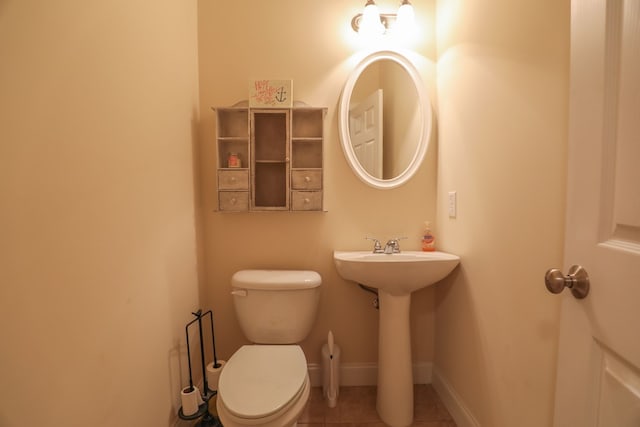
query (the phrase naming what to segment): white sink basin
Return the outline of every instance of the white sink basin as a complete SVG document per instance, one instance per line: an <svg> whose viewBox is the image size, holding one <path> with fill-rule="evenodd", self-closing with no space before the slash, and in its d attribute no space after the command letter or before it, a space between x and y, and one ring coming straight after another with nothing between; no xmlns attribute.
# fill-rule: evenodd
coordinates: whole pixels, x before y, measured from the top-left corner
<svg viewBox="0 0 640 427"><path fill-rule="evenodd" d="M409 427L413 421L413 379L411 355L410 318L410 302L412 292L433 284L444 278L460 263L460 257L442 252L405 251L394 254L375 254L369 251L334 251L334 261L339 275L345 279L378 289L379 309L378 370L376 410L384 423L392 427Z"/></svg>
<svg viewBox="0 0 640 427"><path fill-rule="evenodd" d="M417 290L433 284L443 279L458 265L460 260L458 256L438 251L432 252L408 251L392 254L375 254L370 251L334 251L334 261L339 275L345 279L382 290L392 295L400 295L409 294Z"/></svg>

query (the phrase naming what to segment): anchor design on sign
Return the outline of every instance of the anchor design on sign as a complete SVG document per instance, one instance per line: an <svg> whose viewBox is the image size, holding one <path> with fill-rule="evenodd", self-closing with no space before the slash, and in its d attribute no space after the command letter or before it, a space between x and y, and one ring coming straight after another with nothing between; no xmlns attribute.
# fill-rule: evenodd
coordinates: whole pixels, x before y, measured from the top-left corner
<svg viewBox="0 0 640 427"><path fill-rule="evenodd" d="M284 102L287 98L287 93L284 87L285 86L282 86L278 88L276 92L276 97L275 99L279 102Z"/></svg>

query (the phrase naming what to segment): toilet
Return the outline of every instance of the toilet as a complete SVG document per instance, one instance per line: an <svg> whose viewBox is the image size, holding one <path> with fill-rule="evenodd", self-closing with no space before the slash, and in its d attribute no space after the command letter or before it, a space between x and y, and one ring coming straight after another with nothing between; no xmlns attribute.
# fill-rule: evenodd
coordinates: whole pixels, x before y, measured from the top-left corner
<svg viewBox="0 0 640 427"><path fill-rule="evenodd" d="M243 346L230 357L220 375L218 383L218 394L216 403L218 415L224 427L258 426L263 427L286 427L295 425L309 398L310 386L306 358L298 343L307 336L315 320L319 300L321 277L317 272L305 270L240 270L232 276L232 292L235 311L243 333L252 344Z"/></svg>

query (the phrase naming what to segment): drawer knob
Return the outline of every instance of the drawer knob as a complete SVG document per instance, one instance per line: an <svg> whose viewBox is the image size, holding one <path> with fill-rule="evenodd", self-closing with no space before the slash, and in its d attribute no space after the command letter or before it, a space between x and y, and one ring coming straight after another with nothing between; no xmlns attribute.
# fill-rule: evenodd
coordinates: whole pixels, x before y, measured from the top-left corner
<svg viewBox="0 0 640 427"><path fill-rule="evenodd" d="M305 176L304 181L308 183L311 182L311 178L309 176Z"/></svg>
<svg viewBox="0 0 640 427"><path fill-rule="evenodd" d="M304 198L304 202L305 204L309 204L310 203L310 199L308 198Z"/></svg>
<svg viewBox="0 0 640 427"><path fill-rule="evenodd" d="M236 198L231 198L230 201L231 204L234 205L236 204L237 200Z"/></svg>
<svg viewBox="0 0 640 427"><path fill-rule="evenodd" d="M236 177L232 177L228 180L232 183L235 183L237 181Z"/></svg>

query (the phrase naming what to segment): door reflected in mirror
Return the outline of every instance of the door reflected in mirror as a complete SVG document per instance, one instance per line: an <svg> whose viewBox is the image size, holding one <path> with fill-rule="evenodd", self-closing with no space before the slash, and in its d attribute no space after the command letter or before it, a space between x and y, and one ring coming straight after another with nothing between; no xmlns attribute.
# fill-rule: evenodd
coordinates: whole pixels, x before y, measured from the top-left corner
<svg viewBox="0 0 640 427"><path fill-rule="evenodd" d="M358 177L368 184L378 188L392 188L402 184L412 176L420 165L426 152L431 130L431 110L430 101L424 89L418 72L408 59L396 52L382 51L370 55L358 64L349 77L341 95L339 116L340 134L343 151L351 167Z"/></svg>
<svg viewBox="0 0 640 427"><path fill-rule="evenodd" d="M386 180L395 178L407 169L414 155L419 140L421 127L421 111L415 86L407 71L395 61L384 59L372 63L365 68L357 81L352 93L349 108L349 134L355 155L362 167L373 177Z"/></svg>

